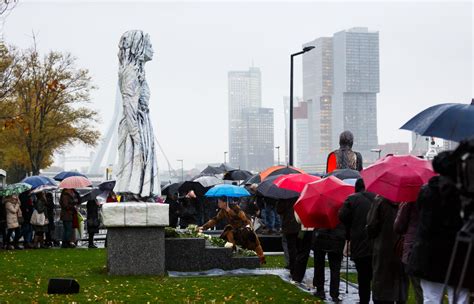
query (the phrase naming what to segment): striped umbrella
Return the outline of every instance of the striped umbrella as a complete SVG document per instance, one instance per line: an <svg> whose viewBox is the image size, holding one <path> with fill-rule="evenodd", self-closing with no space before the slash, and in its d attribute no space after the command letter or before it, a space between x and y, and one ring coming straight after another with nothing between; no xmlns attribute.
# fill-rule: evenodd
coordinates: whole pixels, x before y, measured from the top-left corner
<svg viewBox="0 0 474 304"><path fill-rule="evenodd" d="M92 186L92 184L90 180L85 177L81 176L73 176L66 178L60 182L59 187L60 188L65 189L63 188L69 189L84 188Z"/></svg>

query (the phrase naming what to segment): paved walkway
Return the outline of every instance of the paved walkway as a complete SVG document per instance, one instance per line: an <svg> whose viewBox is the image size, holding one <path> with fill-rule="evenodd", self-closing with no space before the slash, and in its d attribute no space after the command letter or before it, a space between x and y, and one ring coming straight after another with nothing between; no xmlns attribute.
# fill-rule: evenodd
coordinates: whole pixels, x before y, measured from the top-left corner
<svg viewBox="0 0 474 304"><path fill-rule="evenodd" d="M225 271L220 269L215 269L199 272L176 272L172 271L168 272L170 277L207 276L225 276L248 275L276 275L286 282L290 283L289 270L278 268L270 269L272 268L262 268L260 269L241 269ZM340 296L342 299L342 303L357 303L359 299L357 285L350 283L348 285L348 291L346 294L346 282L341 279L340 292ZM313 268L308 268L302 283L302 284L295 285L301 290L308 293L312 293L315 291L312 287L313 273ZM325 279L326 277L325 285L326 295L328 303L331 303L329 293L329 269L326 267Z"/></svg>

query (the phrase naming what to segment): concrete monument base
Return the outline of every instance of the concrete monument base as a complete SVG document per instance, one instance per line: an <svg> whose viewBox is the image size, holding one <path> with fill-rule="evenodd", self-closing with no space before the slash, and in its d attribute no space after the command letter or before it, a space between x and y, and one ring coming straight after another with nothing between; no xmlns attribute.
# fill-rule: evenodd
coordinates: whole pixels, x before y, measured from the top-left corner
<svg viewBox="0 0 474 304"><path fill-rule="evenodd" d="M165 274L165 251L164 228L156 227L114 227L108 228L107 235L107 266L109 275L156 275L161 276Z"/></svg>

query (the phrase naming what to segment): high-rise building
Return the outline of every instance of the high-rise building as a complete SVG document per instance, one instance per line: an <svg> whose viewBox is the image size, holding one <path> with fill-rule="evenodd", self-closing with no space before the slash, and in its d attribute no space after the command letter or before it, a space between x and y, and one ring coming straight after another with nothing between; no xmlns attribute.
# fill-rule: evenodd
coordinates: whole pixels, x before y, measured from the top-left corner
<svg viewBox="0 0 474 304"><path fill-rule="evenodd" d="M303 45L303 47L310 46L316 47L311 51L303 54L303 96L304 100L307 104L308 143L309 145L307 161L314 163L321 163L325 161L327 154L332 150L332 104L333 82L333 45L332 38L328 37L322 37L309 42Z"/></svg>
<svg viewBox="0 0 474 304"><path fill-rule="evenodd" d="M386 154L401 155L405 155L409 154L409 143L407 142L397 142L395 143L388 143L381 145L377 146L379 147L377 148L381 150L381 156L388 155Z"/></svg>
<svg viewBox="0 0 474 304"><path fill-rule="evenodd" d="M259 68L252 67L247 71L232 71L228 73L229 131L229 162L231 166L249 170L258 170L263 169L267 162L271 165L273 164L274 141L273 136L273 109L262 108L261 91L261 73ZM262 156L266 156L264 161Z"/></svg>
<svg viewBox="0 0 474 304"><path fill-rule="evenodd" d="M293 103L294 107L293 106L294 131L294 142L293 144L295 157L294 162L295 166L299 167L309 162L309 145L308 140L309 136L308 131L308 111L307 102L303 102L302 97L294 97ZM284 163L287 164L289 159L289 107L290 101L288 96L284 96L283 100L285 123L285 158Z"/></svg>
<svg viewBox="0 0 474 304"><path fill-rule="evenodd" d="M249 170L260 171L273 165L274 161L274 116L273 109L267 108L250 107L243 109L242 115L242 124L243 136L242 155L240 167Z"/></svg>
<svg viewBox="0 0 474 304"><path fill-rule="evenodd" d="M303 47L312 46L316 48L303 54L303 100L308 103L308 128L309 154L310 162L317 165L325 164L327 154L338 147L340 133L345 130L350 130L354 135L355 139L353 148L363 154L364 159L371 160L376 157L370 150L377 147L378 143L377 134L376 95L379 91L379 32L369 32L367 28L354 28L335 33L332 37L322 37L304 44Z"/></svg>
<svg viewBox="0 0 474 304"><path fill-rule="evenodd" d="M261 73L259 68L252 67L247 71L230 71L228 74L228 99L229 147L229 162L231 166L244 168L243 165L244 161L243 146L245 140L242 122L242 110L249 107L261 107Z"/></svg>
<svg viewBox="0 0 474 304"><path fill-rule="evenodd" d="M342 130L350 130L355 137L353 149L361 152L366 160L374 160L374 155L369 151L378 146L377 129L377 94L379 90L379 32L369 32L367 28L354 28L333 34L334 81L333 110L333 139L334 143Z"/></svg>

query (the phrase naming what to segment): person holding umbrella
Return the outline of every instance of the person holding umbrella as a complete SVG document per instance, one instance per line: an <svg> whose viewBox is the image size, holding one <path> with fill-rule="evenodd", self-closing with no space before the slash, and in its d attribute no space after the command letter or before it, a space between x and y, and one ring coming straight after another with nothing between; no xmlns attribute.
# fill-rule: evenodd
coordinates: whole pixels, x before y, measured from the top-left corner
<svg viewBox="0 0 474 304"><path fill-rule="evenodd" d="M73 189L63 189L60 198L60 203L61 209L60 218L63 223L63 234L62 243L61 247L64 248L75 247L73 240L74 240L73 235L74 231L73 230L73 224L74 212L76 212L75 207L78 204L79 200L77 192Z"/></svg>
<svg viewBox="0 0 474 304"><path fill-rule="evenodd" d="M253 250L257 253L261 264L266 264L264 253L257 235L255 233L251 228L251 222L243 211L235 204L229 204L227 201L228 197L220 197L218 200L218 207L220 210L216 216L199 228L200 231L210 229L223 220L226 220L228 224L225 227L220 237L225 240L233 244L234 246L239 245L246 249Z"/></svg>
<svg viewBox="0 0 474 304"><path fill-rule="evenodd" d="M345 226L347 231L346 236L350 243L350 255L355 264L358 276L357 278L358 282L359 304L367 304L370 302L372 273L372 263L373 241L368 239L366 228L367 222L367 215L372 204L375 198L375 194L370 192L365 191L365 185L363 179L359 178L356 182L355 187L355 193L349 196L342 207L339 211L339 219Z"/></svg>
<svg viewBox="0 0 474 304"><path fill-rule="evenodd" d="M88 244L88 248L89 248L93 249L98 247L94 244L94 234L98 233L99 231L100 222L99 217L99 206L100 204L97 199L87 200L87 206L86 204L87 212L87 222Z"/></svg>
<svg viewBox="0 0 474 304"><path fill-rule="evenodd" d="M8 229L5 243L6 249L22 249L18 244L19 240L21 236L20 224L22 220L22 214L18 197L15 195L11 195L4 198L6 213L7 227ZM11 237L14 232L13 248L11 247L10 242Z"/></svg>

